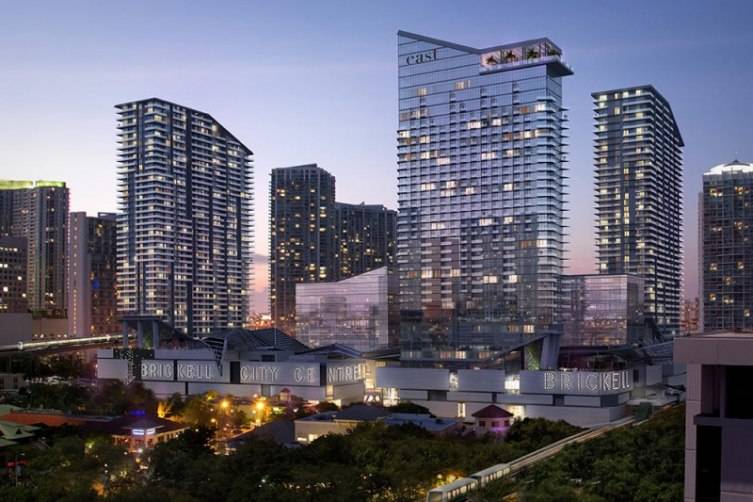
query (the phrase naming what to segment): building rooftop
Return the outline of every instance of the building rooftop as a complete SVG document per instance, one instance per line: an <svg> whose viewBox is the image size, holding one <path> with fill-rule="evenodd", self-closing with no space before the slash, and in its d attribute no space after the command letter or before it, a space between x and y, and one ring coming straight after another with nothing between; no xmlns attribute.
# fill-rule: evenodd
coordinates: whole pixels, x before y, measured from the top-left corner
<svg viewBox="0 0 753 502"><path fill-rule="evenodd" d="M753 163L739 161L736 159L731 162L717 165L711 168L708 172L704 173L705 176L721 175L727 173L753 173Z"/></svg>
<svg viewBox="0 0 753 502"><path fill-rule="evenodd" d="M510 418L514 417L514 415L500 407L495 405L490 405L483 408L472 414L473 417L478 418Z"/></svg>

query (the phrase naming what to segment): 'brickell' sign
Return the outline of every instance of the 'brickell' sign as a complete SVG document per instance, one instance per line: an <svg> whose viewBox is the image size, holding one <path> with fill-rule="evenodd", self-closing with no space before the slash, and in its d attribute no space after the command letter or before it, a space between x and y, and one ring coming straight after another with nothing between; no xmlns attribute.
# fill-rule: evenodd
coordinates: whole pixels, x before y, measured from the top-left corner
<svg viewBox="0 0 753 502"><path fill-rule="evenodd" d="M526 393L569 394L574 395L606 395L632 391L633 387L632 374L631 370L597 372L585 371L522 371L520 377L520 393Z"/></svg>

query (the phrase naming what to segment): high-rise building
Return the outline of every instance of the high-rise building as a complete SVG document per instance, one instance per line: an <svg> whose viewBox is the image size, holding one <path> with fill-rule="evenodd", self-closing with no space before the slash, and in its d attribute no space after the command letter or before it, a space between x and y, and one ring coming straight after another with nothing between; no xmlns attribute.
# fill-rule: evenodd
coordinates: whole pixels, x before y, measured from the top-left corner
<svg viewBox="0 0 753 502"><path fill-rule="evenodd" d="M315 164L272 169L270 191L270 311L275 327L291 335L295 332L295 283L301 283L336 280L337 276L335 269L335 177Z"/></svg>
<svg viewBox="0 0 753 502"><path fill-rule="evenodd" d="M28 309L26 278L27 256L26 239L17 237L0 237L0 314L13 313L26 313Z"/></svg>
<svg viewBox="0 0 753 502"><path fill-rule="evenodd" d="M336 273L338 279L346 278L364 273L381 267L393 265L394 254L397 212L380 205L352 204L337 202L335 206L335 236L337 243L337 255Z"/></svg>
<svg viewBox="0 0 753 502"><path fill-rule="evenodd" d="M595 142L596 214L598 271L605 274L635 274L644 277L646 313L664 336L675 336L679 331L681 283L682 177L681 149L684 144L669 103L652 85L593 92L596 119Z"/></svg>
<svg viewBox="0 0 753 502"><path fill-rule="evenodd" d="M121 331L117 314L116 279L116 215L112 213L99 213L97 217L88 217L85 212L71 212L69 217L67 290L68 298L68 336L81 337L96 335L117 333Z"/></svg>
<svg viewBox="0 0 753 502"><path fill-rule="evenodd" d="M38 314L54 316L65 316L66 308L66 233L69 199L69 192L64 182L48 181L0 181L0 236L20 237L26 239L27 257L26 275L27 298L29 309Z"/></svg>
<svg viewBox="0 0 753 502"><path fill-rule="evenodd" d="M702 244L702 294L704 331L753 331L753 163L735 161L715 166L703 176L702 231L700 237Z"/></svg>
<svg viewBox="0 0 753 502"><path fill-rule="evenodd" d="M251 289L251 245L253 238L252 202L252 152L209 114L159 99L152 98L118 105L119 118L119 211L117 225L117 275L120 313L158 316L174 327L192 336L200 336L231 327L242 327L248 312L248 293Z"/></svg>
<svg viewBox="0 0 753 502"><path fill-rule="evenodd" d="M349 346L360 351L367 351L381 349L395 344L398 330L399 316L397 309L394 277L385 266L365 273L335 282L299 283L296 287L296 339L311 347L319 347L331 344L340 344Z"/></svg>
<svg viewBox="0 0 753 502"><path fill-rule="evenodd" d="M299 283L328 282L336 281L392 264L394 257L396 212L381 205L349 204L335 201L335 177L315 164L272 169L270 186L270 310L274 326L294 335L296 326L296 300L295 285Z"/></svg>
<svg viewBox="0 0 753 502"><path fill-rule="evenodd" d="M402 318L401 346L403 359L445 358L467 360L491 351L530 342L559 332L559 281L563 268L565 180L564 155L566 113L562 103L562 78L573 73L561 60L561 50L547 38L480 49L402 31L398 33L399 100L398 155L398 194L399 206L397 248Z"/></svg>

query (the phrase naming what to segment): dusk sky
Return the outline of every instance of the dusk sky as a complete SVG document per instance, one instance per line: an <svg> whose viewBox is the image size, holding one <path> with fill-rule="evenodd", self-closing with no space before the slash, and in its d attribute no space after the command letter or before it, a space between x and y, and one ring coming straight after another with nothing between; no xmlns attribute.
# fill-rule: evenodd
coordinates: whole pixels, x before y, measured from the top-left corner
<svg viewBox="0 0 753 502"><path fill-rule="evenodd" d="M579 2L344 2L15 2L0 0L0 178L10 179L54 179L69 182L72 210L92 212L116 210L116 103L155 96L210 113L255 153L256 253L268 255L268 174L273 167L316 162L336 176L338 201L380 203L396 208L397 30L401 29L480 48L546 36L559 45L576 75L564 80L564 103L570 110L570 272L595 271L591 91L651 83L670 101L684 139L685 203L685 297L697 296L697 198L704 170L735 158L753 162L753 140L750 127L753 108L753 2L691 2L687 1ZM257 270L256 310L265 311L266 271Z"/></svg>

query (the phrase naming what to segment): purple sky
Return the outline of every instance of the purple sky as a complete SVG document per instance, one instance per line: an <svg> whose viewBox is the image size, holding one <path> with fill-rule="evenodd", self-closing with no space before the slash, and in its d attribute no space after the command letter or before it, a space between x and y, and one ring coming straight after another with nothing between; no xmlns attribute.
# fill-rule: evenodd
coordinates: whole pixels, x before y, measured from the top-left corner
<svg viewBox="0 0 753 502"><path fill-rule="evenodd" d="M316 161L336 176L339 201L381 203L396 208L396 139L397 115L396 30L403 29L480 48L547 35L559 45L576 73L564 82L564 101L570 109L571 228L570 269L574 272L594 271L592 126L591 91L651 83L670 100L685 141L685 296L695 296L697 287L696 210L702 171L733 158L753 160L750 122L753 115L753 2L646 1L622 2L474 2L297 2L2 2L0 33L0 177L16 179L60 179L70 183L72 210L115 211L115 103L156 96L209 112L256 153L256 252L268 255L267 192L269 171L275 167ZM257 309L265 311L266 270L257 269Z"/></svg>

